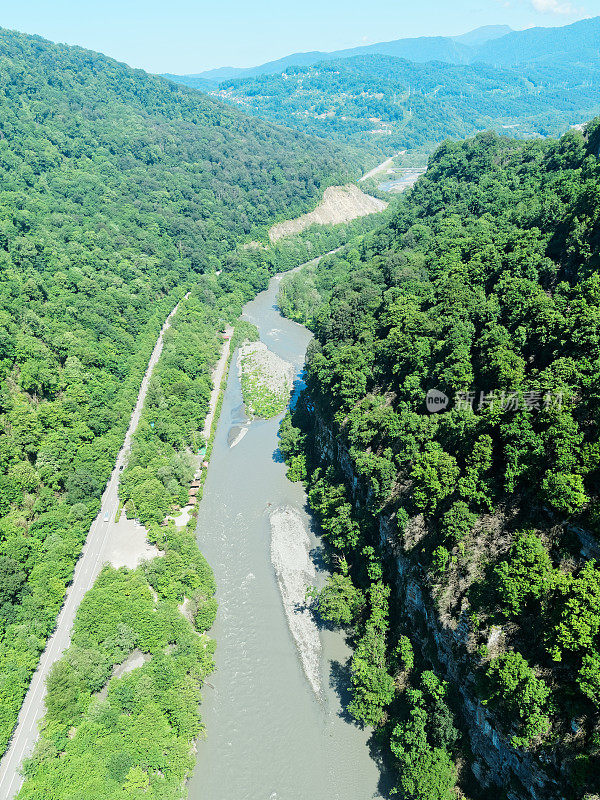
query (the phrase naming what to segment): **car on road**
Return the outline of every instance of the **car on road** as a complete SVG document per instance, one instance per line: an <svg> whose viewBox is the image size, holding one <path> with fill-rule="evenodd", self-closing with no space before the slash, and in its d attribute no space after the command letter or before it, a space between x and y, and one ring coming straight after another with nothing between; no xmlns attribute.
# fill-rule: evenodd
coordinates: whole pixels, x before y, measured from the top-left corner
<svg viewBox="0 0 600 800"><path fill-rule="evenodd" d="M109 519L109 513L107 512L105 512L104 517L104 521L108 521Z"/></svg>

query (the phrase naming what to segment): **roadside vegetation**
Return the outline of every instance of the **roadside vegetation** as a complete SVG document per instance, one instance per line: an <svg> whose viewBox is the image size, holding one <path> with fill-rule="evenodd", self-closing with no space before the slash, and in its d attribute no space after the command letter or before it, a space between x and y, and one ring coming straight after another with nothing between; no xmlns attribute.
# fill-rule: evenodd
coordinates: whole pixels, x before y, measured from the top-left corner
<svg viewBox="0 0 600 800"><path fill-rule="evenodd" d="M447 797L458 773L459 786L470 795L473 783L467 735L436 738L443 726L427 704L435 696L460 712L457 690L465 685L510 751L533 760L570 798L600 791L600 573L598 561L600 465L597 380L599 359L598 216L600 122L593 122L585 133L571 132L561 139L520 143L488 133L462 143L445 143L432 158L428 173L401 200L390 224L283 284L280 306L316 331L307 357L307 396L281 428L281 444L292 478L306 481L312 508L321 523L334 576L317 601L318 610L332 621L352 625L355 639L350 710L357 718L381 730L399 764L399 788L406 799ZM418 587L428 614L451 636L461 682L424 692L421 677L433 668L440 681L432 623L389 600L398 576L380 561L379 519L390 520L393 545L405 560L405 577ZM323 426L329 429L348 458L343 472L324 458ZM450 399L444 413L429 414L424 399L433 388ZM403 673L405 636L414 647L414 663L407 681ZM452 725L464 731L459 713ZM448 758L463 766L457 774ZM359 481L353 486L348 464Z"/></svg>

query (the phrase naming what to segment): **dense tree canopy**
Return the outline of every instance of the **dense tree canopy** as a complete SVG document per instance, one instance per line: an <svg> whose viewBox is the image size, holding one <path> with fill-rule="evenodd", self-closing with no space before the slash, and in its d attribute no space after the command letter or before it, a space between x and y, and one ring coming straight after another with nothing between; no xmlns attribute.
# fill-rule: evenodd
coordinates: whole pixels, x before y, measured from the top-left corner
<svg viewBox="0 0 600 800"><path fill-rule="evenodd" d="M546 63L511 68L479 63L469 65L445 64L435 60L419 63L388 55L368 54L322 62L313 66L291 66L277 73L223 81L212 94L265 118L323 137L351 142L371 151L389 155L395 148L430 149L449 136L462 137L490 127L519 137L562 132L568 125L587 120L600 109L600 94L597 87L599 70L597 58L576 65L560 63L560 54L548 51Z"/></svg>
<svg viewBox="0 0 600 800"><path fill-rule="evenodd" d="M187 445L206 407L211 362L217 352L217 332L266 281L285 245L276 251L241 246L250 237L265 239L269 224L310 209L328 183L349 173L339 150L295 132L287 132L243 115L206 97L88 51L49 43L39 38L0 29L0 576L0 750L4 749L37 659L53 626L76 561L118 451L151 350L166 316L189 287L201 280L197 294L178 323L189 340L179 335L179 356L169 355L154 381L151 396L155 408L174 407L175 413L158 427L162 472L147 477L150 481L137 495L148 499L147 517L156 519L160 509L179 499L190 469L176 453ZM282 260L305 254L306 243L299 242ZM149 464L136 452L142 471Z"/></svg>
<svg viewBox="0 0 600 800"><path fill-rule="evenodd" d="M308 398L281 431L293 477L307 479L311 504L322 521L325 540L359 590L370 583L366 543L379 543L379 513L392 517L397 540L433 613L450 629L465 632L461 685L471 679L500 732L517 748L547 753L539 763L546 770L552 758L563 767L552 775L574 796L599 790L600 658L600 572L598 560L600 468L598 372L600 368L599 121L583 132L570 132L561 139L520 143L488 132L464 143L444 143L432 159L427 174L403 197L389 225L281 283L282 307L316 331L307 362ZM392 735L392 749L413 772L403 789L407 797L443 796L452 774L439 758L440 775L429 775L430 743L422 743L420 701L413 695L413 709ZM393 670L396 635L414 635L403 610L390 603L391 626L383 650L377 649L367 615L358 619L356 662L371 658L366 673L375 682L377 669ZM322 426L312 426L313 408L350 457L339 471L323 462ZM396 712L396 703L381 692L380 722ZM434 414L426 400L431 395L446 398ZM361 718L377 721L367 705ZM327 608L334 582L323 597ZM349 481L349 463L358 482Z"/></svg>

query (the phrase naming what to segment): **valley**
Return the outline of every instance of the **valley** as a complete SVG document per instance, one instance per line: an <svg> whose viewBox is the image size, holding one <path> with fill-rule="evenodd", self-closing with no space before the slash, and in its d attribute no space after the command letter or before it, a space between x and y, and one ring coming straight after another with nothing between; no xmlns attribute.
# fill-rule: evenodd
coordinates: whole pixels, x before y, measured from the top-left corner
<svg viewBox="0 0 600 800"><path fill-rule="evenodd" d="M303 602L307 583L322 583L325 577L313 524L305 510L306 498L301 488L287 481L285 466L277 456L279 416L248 422L243 409L240 383L236 370L231 369L204 494L198 510L197 544L214 568L218 587L219 614L212 632L219 643L216 655L217 669L204 693L203 714L208 736L199 742L196 769L189 788L189 800L220 800L225 796L251 799L296 797L300 800L325 796L347 800L379 797L379 770L369 751L369 733L347 723L341 697L343 672L350 652L341 634L314 626L294 601ZM282 318L274 306L280 281L274 277L268 288L244 307L244 318L258 327L261 342L294 368L296 397L302 386L301 370L311 334L301 326ZM248 426L246 435L237 443L239 426Z"/></svg>
<svg viewBox="0 0 600 800"><path fill-rule="evenodd" d="M285 37L259 0L224 28L221 7L183 10L176 0L161 24L179 26L177 42L157 28L150 5L134 40L116 42L113 31L94 25L97 39L170 71L194 59L213 68L191 75L156 75L93 51L0 27L0 800L489 800L596 800L600 793L600 396L597 389L600 354L600 19L566 4L504 4L495 20L456 1L452 17L490 23L462 35L403 38L355 47L358 9L343 9L354 34L327 31L323 5L309 37L284 5ZM214 67L217 58L250 59L262 35L259 67ZM424 5L400 11L405 22L435 30ZM291 52L317 32L332 51ZM161 37L151 53L144 38L152 29Z"/></svg>

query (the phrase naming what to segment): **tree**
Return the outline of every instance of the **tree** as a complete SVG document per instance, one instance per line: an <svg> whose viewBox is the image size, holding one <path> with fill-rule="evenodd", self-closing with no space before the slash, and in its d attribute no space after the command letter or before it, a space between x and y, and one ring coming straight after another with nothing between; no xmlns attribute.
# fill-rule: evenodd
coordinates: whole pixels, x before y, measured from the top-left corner
<svg viewBox="0 0 600 800"><path fill-rule="evenodd" d="M22 569L20 564L12 558L5 556L0 556L0 608L6 603L14 603L18 598L22 590L26 580L26 574Z"/></svg>
<svg viewBox="0 0 600 800"><path fill-rule="evenodd" d="M413 498L416 506L419 510L433 513L440 502L454 490L459 474L459 469L455 458L444 451L439 444L431 442L425 445L424 451L417 456L411 474L413 482Z"/></svg>
<svg viewBox="0 0 600 800"><path fill-rule="evenodd" d="M394 694L394 681L387 669L385 636L374 623L368 622L362 635L358 641L351 663L351 677L353 698L348 707L351 714L357 719L367 725L376 726L380 723L386 706L392 701Z"/></svg>
<svg viewBox="0 0 600 800"><path fill-rule="evenodd" d="M432 747L427 739L428 719L422 692L415 688L407 691L409 706L409 717L407 721L400 723L394 728L391 739L391 750L396 758L399 776L399 791L405 800L453 800L456 796L455 788L456 782L456 769L447 750L439 747Z"/></svg>
<svg viewBox="0 0 600 800"><path fill-rule="evenodd" d="M556 623L549 633L549 652L554 660L561 661L564 653L582 653L594 651L596 637L600 629L600 571L593 559L585 563L577 576L558 574L555 582L556 592L555 607Z"/></svg>
<svg viewBox="0 0 600 800"><path fill-rule="evenodd" d="M354 586L349 575L337 572L328 577L326 585L317 595L316 603L319 614L325 619L339 626L351 625L356 619L365 605L365 599L363 593Z"/></svg>
<svg viewBox="0 0 600 800"><path fill-rule="evenodd" d="M507 616L519 616L532 600L542 601L550 591L553 569L549 554L538 536L531 532L517 532L507 560L500 563L494 570L500 604Z"/></svg>
<svg viewBox="0 0 600 800"><path fill-rule="evenodd" d="M502 703L502 707L508 709L512 714L511 722L519 726L519 733L512 737L513 746L528 747L537 740L545 738L550 731L550 719L547 712L547 708L550 689L542 679L538 678L523 656L514 650L493 659L486 673L489 688L488 701Z"/></svg>

